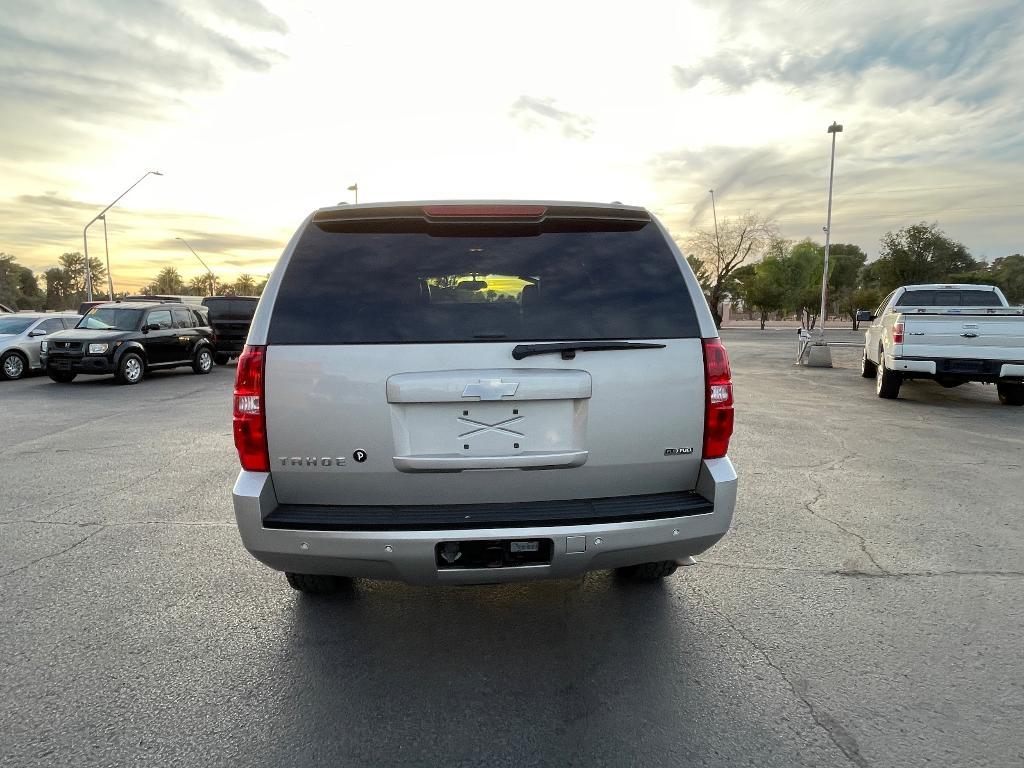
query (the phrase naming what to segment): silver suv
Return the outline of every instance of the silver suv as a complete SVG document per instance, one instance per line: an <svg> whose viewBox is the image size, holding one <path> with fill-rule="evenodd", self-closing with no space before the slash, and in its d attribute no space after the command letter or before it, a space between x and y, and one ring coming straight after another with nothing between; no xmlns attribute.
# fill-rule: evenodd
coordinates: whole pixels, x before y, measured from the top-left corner
<svg viewBox="0 0 1024 768"><path fill-rule="evenodd" d="M242 468L232 492L242 543L260 561L285 573L292 588L314 593L331 592L348 577L397 579L412 583L455 584L569 577L604 568L638 579L667 577L682 560L708 549L728 531L735 503L736 474L727 454L733 423L733 395L728 359L696 279L665 229L644 208L583 203L452 202L376 204L319 209L306 220L286 248L261 298L238 368L234 397L234 434Z"/></svg>

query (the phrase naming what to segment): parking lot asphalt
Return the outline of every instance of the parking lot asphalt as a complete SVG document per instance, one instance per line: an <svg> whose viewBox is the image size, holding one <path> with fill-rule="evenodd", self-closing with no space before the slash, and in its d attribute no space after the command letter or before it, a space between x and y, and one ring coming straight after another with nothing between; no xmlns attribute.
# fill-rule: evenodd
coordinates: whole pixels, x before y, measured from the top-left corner
<svg viewBox="0 0 1024 768"><path fill-rule="evenodd" d="M1024 499L1024 410L999 405L993 388L972 384L948 391L930 382L907 383L899 401L881 401L857 371L858 349L836 349L834 369L797 369L792 331L725 330L737 388L737 429L731 453L741 477L734 529L720 544L663 584L634 586L598 572L578 581L435 589L364 581L336 599L304 598L242 550L234 525L229 493L237 470L230 432L231 365L200 377L188 371L159 373L134 388L85 377L66 387L40 377L0 385L0 764L14 766L422 765L1003 766L1024 764Z"/></svg>

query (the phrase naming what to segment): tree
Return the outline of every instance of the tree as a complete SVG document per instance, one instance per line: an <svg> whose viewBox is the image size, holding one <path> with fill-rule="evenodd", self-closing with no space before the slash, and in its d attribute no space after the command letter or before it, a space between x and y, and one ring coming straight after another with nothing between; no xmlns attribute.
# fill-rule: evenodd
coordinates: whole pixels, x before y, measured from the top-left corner
<svg viewBox="0 0 1024 768"><path fill-rule="evenodd" d="M720 327L722 319L719 305L725 297L737 289L733 277L735 271L747 261L754 261L765 252L775 233L775 226L773 222L754 213L748 212L742 216L722 221L717 231L697 230L690 243L690 250L705 268L708 302L716 323Z"/></svg>
<svg viewBox="0 0 1024 768"><path fill-rule="evenodd" d="M990 264L985 264L977 270L957 275L957 281L978 284L993 284L999 287L1011 304L1019 304L1024 303L1024 255L1014 254L1009 256L997 258Z"/></svg>
<svg viewBox="0 0 1024 768"><path fill-rule="evenodd" d="M151 294L158 295L182 295L184 292L184 281L174 266L167 266L160 270L156 278L148 287Z"/></svg>
<svg viewBox="0 0 1024 768"><path fill-rule="evenodd" d="M703 293L707 297L711 289L710 276L707 265L695 255L692 254L686 257L688 263L693 271Z"/></svg>
<svg viewBox="0 0 1024 768"><path fill-rule="evenodd" d="M828 308L831 314L846 314L850 316L856 331L856 315L857 303L853 298L860 285L860 278L867 256L858 245L838 243L830 245L828 292Z"/></svg>
<svg viewBox="0 0 1024 768"><path fill-rule="evenodd" d="M256 284L254 278L246 273L242 273L236 280L234 284L234 291L236 295L245 296L254 295Z"/></svg>
<svg viewBox="0 0 1024 768"><path fill-rule="evenodd" d="M84 298L87 286L85 264L85 257L79 252L63 253L58 260L61 269L70 292L74 296ZM89 262L94 292L98 291L98 287L106 280L106 269L102 261L95 257L90 257Z"/></svg>
<svg viewBox="0 0 1024 768"><path fill-rule="evenodd" d="M873 311L881 301L883 295L878 289L865 287L859 287L850 293L845 302L843 309L848 312L851 318L852 330L857 331L859 326L856 316L857 310L862 309Z"/></svg>
<svg viewBox="0 0 1024 768"><path fill-rule="evenodd" d="M215 277L211 277L210 273L200 273L193 277L187 285L187 290L190 295L203 296L212 295L215 289L214 282Z"/></svg>
<svg viewBox="0 0 1024 768"><path fill-rule="evenodd" d="M864 271L864 282L884 294L901 285L950 281L954 275L970 272L980 266L973 258L965 246L949 237L935 223L929 224L922 222L894 232L888 232L881 240L880 257Z"/></svg>
<svg viewBox="0 0 1024 768"><path fill-rule="evenodd" d="M35 276L29 268L19 265L13 255L0 253L0 302L15 308L24 309L37 307L42 304L42 299Z"/></svg>
<svg viewBox="0 0 1024 768"><path fill-rule="evenodd" d="M738 294L747 306L757 311L760 316L760 327L763 331L769 314L785 308L785 289L779 278L778 257L767 255L758 264L745 266L734 272L738 285Z"/></svg>

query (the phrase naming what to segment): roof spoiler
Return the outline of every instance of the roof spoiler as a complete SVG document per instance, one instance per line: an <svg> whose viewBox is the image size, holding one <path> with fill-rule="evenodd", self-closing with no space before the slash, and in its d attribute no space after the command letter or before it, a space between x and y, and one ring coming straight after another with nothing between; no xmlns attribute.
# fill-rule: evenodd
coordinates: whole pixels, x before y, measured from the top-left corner
<svg viewBox="0 0 1024 768"><path fill-rule="evenodd" d="M651 214L642 208L577 205L558 205L509 203L446 203L438 204L367 206L324 209L314 213L313 223L328 231L347 231L432 232L439 229L470 229L501 227L527 228L536 231L568 231L584 229L639 229L651 221Z"/></svg>

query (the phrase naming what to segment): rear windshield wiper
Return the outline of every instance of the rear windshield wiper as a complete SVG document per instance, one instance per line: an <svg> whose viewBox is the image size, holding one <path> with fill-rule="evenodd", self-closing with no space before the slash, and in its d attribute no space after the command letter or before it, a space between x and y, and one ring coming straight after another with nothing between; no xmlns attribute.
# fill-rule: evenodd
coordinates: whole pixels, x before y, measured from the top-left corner
<svg viewBox="0 0 1024 768"><path fill-rule="evenodd" d="M620 350L639 349L654 349L665 348L666 344L637 342L601 341L591 341L589 342L559 342L536 344L520 344L515 346L512 352L512 357L516 360L520 360L530 356L560 352L562 359L569 360L574 359L577 352L586 351Z"/></svg>

